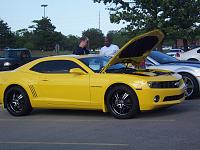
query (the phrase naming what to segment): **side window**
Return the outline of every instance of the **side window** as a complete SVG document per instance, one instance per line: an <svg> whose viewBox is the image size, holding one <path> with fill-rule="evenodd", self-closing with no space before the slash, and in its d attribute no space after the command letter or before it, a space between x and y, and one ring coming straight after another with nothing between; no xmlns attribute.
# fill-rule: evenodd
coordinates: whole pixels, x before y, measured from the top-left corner
<svg viewBox="0 0 200 150"><path fill-rule="evenodd" d="M30 58L30 52L28 51L21 51L20 56L22 58Z"/></svg>
<svg viewBox="0 0 200 150"><path fill-rule="evenodd" d="M73 68L82 68L79 65L72 61L64 60L49 60L51 61L47 61L41 62L32 67L30 70L37 72L44 73L69 73L69 70Z"/></svg>

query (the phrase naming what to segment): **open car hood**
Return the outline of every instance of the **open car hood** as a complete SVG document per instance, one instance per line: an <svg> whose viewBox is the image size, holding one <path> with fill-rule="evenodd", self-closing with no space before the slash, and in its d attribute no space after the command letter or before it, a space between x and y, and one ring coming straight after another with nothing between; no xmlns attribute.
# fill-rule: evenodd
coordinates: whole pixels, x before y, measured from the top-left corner
<svg viewBox="0 0 200 150"><path fill-rule="evenodd" d="M140 64L141 62L145 60L145 59L153 49L155 49L163 39L164 38L164 34L159 30L155 30L151 31L142 35L135 37L128 42L116 53L102 69L101 72L102 73L106 72L107 69L111 66L118 63L130 63L134 66L136 66Z"/></svg>

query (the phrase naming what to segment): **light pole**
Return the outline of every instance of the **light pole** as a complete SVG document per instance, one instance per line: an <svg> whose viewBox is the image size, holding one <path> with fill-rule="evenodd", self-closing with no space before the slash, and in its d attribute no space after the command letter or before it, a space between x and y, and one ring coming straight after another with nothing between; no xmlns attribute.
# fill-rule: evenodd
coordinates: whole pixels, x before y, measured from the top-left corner
<svg viewBox="0 0 200 150"><path fill-rule="evenodd" d="M42 5L40 6L44 8L44 19L45 17L45 8L49 5L43 5L45 4Z"/></svg>
<svg viewBox="0 0 200 150"><path fill-rule="evenodd" d="M101 18L100 9L99 12L99 31L101 28Z"/></svg>

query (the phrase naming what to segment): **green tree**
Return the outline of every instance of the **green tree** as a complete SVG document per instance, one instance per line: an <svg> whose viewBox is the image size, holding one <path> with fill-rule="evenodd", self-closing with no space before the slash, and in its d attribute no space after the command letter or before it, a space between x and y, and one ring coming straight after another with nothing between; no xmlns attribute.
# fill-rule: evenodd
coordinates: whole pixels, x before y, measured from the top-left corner
<svg viewBox="0 0 200 150"><path fill-rule="evenodd" d="M126 30L131 31L144 32L154 29L159 29L163 31L165 35L177 38L181 38L185 40L185 49L187 46L187 40L193 32L190 32L198 26L200 22L199 18L200 18L200 0L178 0L174 1L170 0L130 0L129 2L121 0L92 0L99 3L102 2L105 4L112 4L109 9L110 11L110 19L112 23L118 23L122 22L127 24Z"/></svg>
<svg viewBox="0 0 200 150"><path fill-rule="evenodd" d="M14 45L14 34L12 33L10 28L7 23L6 23L2 20L0 18L0 49L2 49L6 47L13 47Z"/></svg>
<svg viewBox="0 0 200 150"><path fill-rule="evenodd" d="M85 31L82 32L82 35L88 37L89 39L89 45L90 49L94 50L101 47L102 46L103 46L104 39L104 35L101 30L93 28L92 28L90 29L89 29Z"/></svg>
<svg viewBox="0 0 200 150"><path fill-rule="evenodd" d="M29 31L27 30L29 29L20 29L19 31L18 29L15 33L15 47L23 47L33 50L31 49L35 49L35 47L33 41L33 32Z"/></svg>
<svg viewBox="0 0 200 150"><path fill-rule="evenodd" d="M63 43L65 51L66 50L71 51L75 51L73 50L77 49L78 45L79 37L73 35L69 35L65 37Z"/></svg>
<svg viewBox="0 0 200 150"><path fill-rule="evenodd" d="M40 20L35 20L32 22L36 24L30 27L33 28L33 33L34 35L33 40L35 45L38 49L49 50L54 50L55 45L58 44L59 44L60 40L61 42L63 37L62 34L59 32L55 32L55 28L56 28L53 24L52 26L51 20L47 18L43 18Z"/></svg>
<svg viewBox="0 0 200 150"><path fill-rule="evenodd" d="M113 31L109 31L107 34L108 37L111 37L112 41L112 43L113 43L119 46L120 47L121 47L129 41L135 34L131 33L132 32L128 32L124 30L117 31L115 30L111 30Z"/></svg>
<svg viewBox="0 0 200 150"><path fill-rule="evenodd" d="M166 22L167 27L171 29L168 35L172 37L177 37L175 38L183 39L184 48L187 52L188 48L188 40L191 40L195 38L198 34L196 34L199 27L200 19L200 1L198 0L188 0L182 1L184 0L179 0L177 1L172 1L169 3L168 1L167 5L164 5L163 9L164 7L165 16L169 18L168 19Z"/></svg>

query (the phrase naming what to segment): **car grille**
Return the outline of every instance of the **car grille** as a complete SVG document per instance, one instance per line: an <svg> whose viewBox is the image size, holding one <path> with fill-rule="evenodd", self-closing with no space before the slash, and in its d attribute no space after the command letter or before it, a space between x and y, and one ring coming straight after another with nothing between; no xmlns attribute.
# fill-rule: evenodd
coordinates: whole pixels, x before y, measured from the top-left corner
<svg viewBox="0 0 200 150"><path fill-rule="evenodd" d="M150 88L176 88L180 87L181 83L181 81L179 80L175 81L168 81L154 82L148 82Z"/></svg>
<svg viewBox="0 0 200 150"><path fill-rule="evenodd" d="M178 100L184 97L185 94L183 93L179 95L169 96L165 97L163 101L169 101Z"/></svg>

